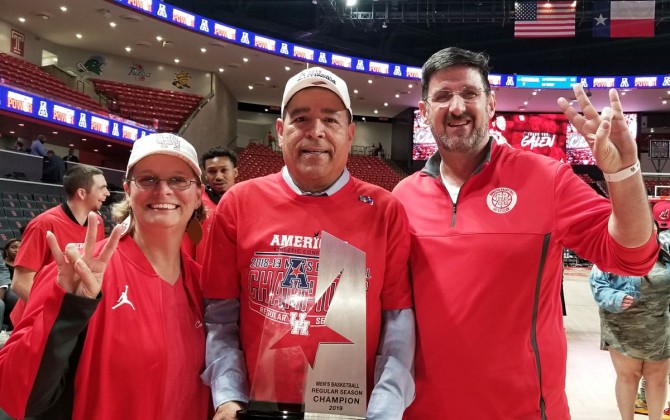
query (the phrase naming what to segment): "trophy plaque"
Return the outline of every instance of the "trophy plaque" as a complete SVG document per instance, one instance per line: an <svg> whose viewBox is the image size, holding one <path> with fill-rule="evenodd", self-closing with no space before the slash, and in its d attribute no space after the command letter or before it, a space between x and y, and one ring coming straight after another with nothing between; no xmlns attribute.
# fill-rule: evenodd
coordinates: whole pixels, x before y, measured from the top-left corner
<svg viewBox="0 0 670 420"><path fill-rule="evenodd" d="M366 276L365 253L322 230L318 258L291 253L284 265L286 273L273 291L278 303L272 309L264 308L265 319L255 371L251 379L250 402L247 409L238 412L238 419L365 419L367 394L366 387Z"/></svg>

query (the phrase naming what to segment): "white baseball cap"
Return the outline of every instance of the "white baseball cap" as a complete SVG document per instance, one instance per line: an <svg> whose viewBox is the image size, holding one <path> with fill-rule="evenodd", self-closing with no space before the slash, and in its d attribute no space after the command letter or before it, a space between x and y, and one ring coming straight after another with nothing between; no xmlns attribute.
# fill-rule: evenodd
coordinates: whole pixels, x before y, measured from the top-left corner
<svg viewBox="0 0 670 420"><path fill-rule="evenodd" d="M349 113L351 118L353 118L350 99L346 83L339 77L327 70L319 67L311 67L300 72L289 79L285 87L281 108L281 114L283 117L285 107L292 97L298 92L303 89L311 87L319 87L327 89L335 93L342 101Z"/></svg>
<svg viewBox="0 0 670 420"><path fill-rule="evenodd" d="M155 133L140 138L134 142L129 161L128 159L126 178L133 166L142 159L150 155L163 154L177 157L185 161L193 170L198 177L201 177L201 170L199 166L197 153L194 147L186 140L172 133Z"/></svg>

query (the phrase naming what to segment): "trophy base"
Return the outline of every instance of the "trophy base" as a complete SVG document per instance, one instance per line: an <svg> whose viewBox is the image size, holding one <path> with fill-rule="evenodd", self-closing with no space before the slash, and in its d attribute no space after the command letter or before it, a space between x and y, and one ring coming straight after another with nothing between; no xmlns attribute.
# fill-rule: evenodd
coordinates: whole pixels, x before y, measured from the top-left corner
<svg viewBox="0 0 670 420"><path fill-rule="evenodd" d="M256 420L275 419L298 420L304 420L304 405L300 404L295 404L272 402L251 401L248 408L237 412L237 419L242 420Z"/></svg>

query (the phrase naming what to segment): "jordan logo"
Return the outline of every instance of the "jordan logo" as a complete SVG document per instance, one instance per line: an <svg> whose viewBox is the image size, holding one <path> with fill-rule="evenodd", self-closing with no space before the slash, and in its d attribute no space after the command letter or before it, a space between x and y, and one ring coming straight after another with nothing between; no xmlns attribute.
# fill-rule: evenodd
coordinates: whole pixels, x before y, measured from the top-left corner
<svg viewBox="0 0 670 420"><path fill-rule="evenodd" d="M135 308L133 304L128 298L128 285L125 286L125 291L121 293L121 294L116 304L112 308L113 310L119 307L124 304L127 304L131 306L134 311L136 309Z"/></svg>

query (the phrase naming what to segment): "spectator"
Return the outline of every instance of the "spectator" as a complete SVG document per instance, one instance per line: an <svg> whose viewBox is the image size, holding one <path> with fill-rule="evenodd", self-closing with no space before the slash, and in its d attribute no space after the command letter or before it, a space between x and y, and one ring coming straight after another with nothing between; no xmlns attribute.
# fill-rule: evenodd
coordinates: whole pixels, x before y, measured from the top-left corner
<svg viewBox="0 0 670 420"><path fill-rule="evenodd" d="M22 240L16 238L12 238L6 242L2 254L4 265L7 271L7 279L3 279L2 270L2 264L0 264L0 324L4 324L8 326L8 330L12 330L12 325L9 316L18 300L18 296L9 288L13 277L14 269L14 262Z"/></svg>
<svg viewBox="0 0 670 420"><path fill-rule="evenodd" d="M69 244L63 253L54 234L48 233L48 240L55 262L39 272L25 317L0 352L0 406L15 417L34 416L79 420L158 419L185 419L204 420L208 418L209 392L198 377L204 364L205 335L202 319L203 304L199 286L200 266L178 249L187 225L203 216L201 174L195 149L183 139L172 134L152 134L135 141L129 160L124 188L127 198L113 209L114 217L123 224L116 227L108 240L95 244L97 216L91 212L82 256L75 245Z"/></svg>
<svg viewBox="0 0 670 420"><path fill-rule="evenodd" d="M276 142L276 140L271 131L269 131L267 135L268 146L272 149L275 150Z"/></svg>
<svg viewBox="0 0 670 420"><path fill-rule="evenodd" d="M42 182L58 184L62 183L62 180L65 173L65 165L62 159L58 156L57 156L53 150L48 150L46 155L43 160L43 171Z"/></svg>
<svg viewBox="0 0 670 420"><path fill-rule="evenodd" d="M77 165L67 171L63 179L63 186L67 195L66 202L39 215L29 222L22 237L22 244L21 249L15 261L15 271L11 289L21 298L22 302L18 302L12 314L12 321L15 326L23 314L23 310L33 284L33 279L38 271L53 260L45 240L47 231L54 233L58 239L59 245L63 247L68 243L82 243L87 232L88 213L99 210L109 194L104 176L100 169L86 165ZM102 219L98 215L97 234L97 240L104 239L104 225Z"/></svg>
<svg viewBox="0 0 670 420"><path fill-rule="evenodd" d="M238 174L237 161L238 163L237 155L232 151L222 147L215 147L204 153L201 158L201 163L205 174L206 184L202 197L203 203L207 209L207 217L204 221L202 226L203 230L203 237L196 249L196 261L202 264L206 250L206 241L209 234L212 219L217 206L223 194L227 191L235 184Z"/></svg>
<svg viewBox="0 0 670 420"><path fill-rule="evenodd" d="M16 152L23 153L25 153L26 152L23 141L19 139L17 139L12 150Z"/></svg>
<svg viewBox="0 0 670 420"><path fill-rule="evenodd" d="M46 152L44 144L45 144L46 139L44 135L38 135L36 139L32 141L32 142L30 150L30 154L43 157L46 156Z"/></svg>
<svg viewBox="0 0 670 420"><path fill-rule="evenodd" d="M75 155L74 150L74 148L69 148L68 150L68 154L64 157L63 158L64 163L65 161L66 167L66 169L69 162L79 163L80 162L79 158Z"/></svg>
<svg viewBox="0 0 670 420"><path fill-rule="evenodd" d="M319 254L304 244L316 244L323 230L366 252L367 276L367 364L368 419L400 419L405 408L413 399L413 383L410 371L414 345L414 322L407 270L409 239L404 211L400 203L385 190L352 177L345 167L355 133L348 90L344 81L329 71L313 66L297 74L287 81L282 101L281 116L276 123L278 138L286 165L279 173L243 182L230 189L220 201L213 219L203 271L203 294L207 298L206 319L208 329L207 366L202 378L211 386L217 420L235 418L237 412L248 400L248 383L270 381L276 388L278 402L298 405L304 400L299 385L304 381L305 358L299 353L284 357L274 371L265 371L256 365L258 356L268 349L261 339L265 322L282 328L289 323L273 317L273 313L287 316L290 311L301 310L291 306L289 297L300 293L302 299L314 301L315 286L308 290L273 280L267 291L272 298L268 301L250 286L252 279L281 279L290 264L311 284L316 283ZM257 255L275 263L263 268L254 264ZM294 248L279 240L279 236L296 240ZM309 315L310 328L320 329L316 319ZM318 317L325 316L328 307L316 310Z"/></svg>
<svg viewBox="0 0 670 420"><path fill-rule="evenodd" d="M379 144L375 149L375 155L382 158L384 157L384 150L381 142L379 142Z"/></svg>
<svg viewBox="0 0 670 420"><path fill-rule="evenodd" d="M558 102L566 116L592 146L599 168L607 175L610 200L598 195L566 165L547 157L498 144L486 134L497 103L488 81L488 56L454 47L435 52L422 67L420 112L428 122L438 149L422 170L400 182L393 192L405 205L412 233L411 264L418 339L415 362L416 399L404 415L407 420L434 418L445 420L468 418L565 419L570 417L565 391L566 343L560 304L563 247L609 271L642 275L653 267L658 250L638 159L636 145L626 125L616 90L609 91L610 106L598 114L580 84L573 88L583 117L562 98Z"/></svg>
<svg viewBox="0 0 670 420"><path fill-rule="evenodd" d="M670 372L670 314L668 310L670 303L670 273L666 267L670 260L670 230L658 233L661 249L658 262L650 272L642 277L624 276L603 272L594 264L589 280L594 297L600 308L601 332L601 349L609 351L617 375L615 388L617 402L622 419L633 419L638 385L642 375L646 381L646 398L645 405L650 419L661 419L667 396L668 376Z"/></svg>

